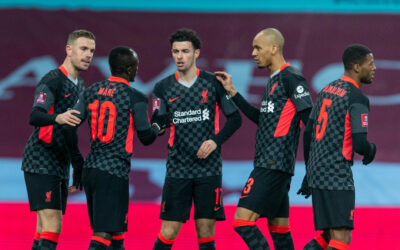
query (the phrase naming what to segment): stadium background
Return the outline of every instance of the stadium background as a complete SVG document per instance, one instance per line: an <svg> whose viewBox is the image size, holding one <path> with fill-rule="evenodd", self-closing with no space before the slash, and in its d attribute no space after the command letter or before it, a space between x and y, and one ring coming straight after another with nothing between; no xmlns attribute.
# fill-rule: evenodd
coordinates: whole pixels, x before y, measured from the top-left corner
<svg viewBox="0 0 400 250"><path fill-rule="evenodd" d="M97 39L95 58L89 70L81 74L88 85L108 77L107 55L111 48L118 45L129 45L138 52L140 59L138 78L132 85L150 96L155 83L175 70L170 54L169 35L178 28L185 27L195 29L203 41L203 46L198 64L199 68L211 71L224 70L231 74L239 91L255 105L259 104L268 74L266 70L257 69L251 58L251 41L258 31L267 27L277 27L286 38L284 57L302 71L309 82L313 98L324 85L342 75L341 55L344 48L350 43L364 43L373 50L377 69L373 85L363 87L363 91L370 97L371 105L369 139L377 144L378 150L375 162L368 166L361 166L359 156L353 168L356 187L356 202L355 229L350 249L399 249L400 197L398 179L400 175L399 134L396 129L400 127L400 86L397 82L400 68L400 57L396 47L400 42L400 2L385 0L345 0L302 1L288 0L281 3L270 3L263 1L204 1L184 4L177 0L167 1L90 1L86 2L57 0L46 3L41 1L18 1L0 0L0 59L0 129L2 133L0 147L0 219L3 225L0 229L0 249L29 249L35 227L35 215L28 210L26 190L20 165L24 146L32 130L28 123L35 85L46 72L62 63L65 56L64 48L67 34L74 29L84 28L93 32ZM135 138L131 177L131 205L126 243L127 249L151 249L159 229L159 202L164 178L167 135L151 146L143 147ZM245 118L242 127L223 147L224 171L223 181L224 199L228 220L217 224L216 243L218 249L246 249L244 244L231 228L231 221L242 187L251 171L256 127ZM87 249L91 234L86 213L83 192L70 196L59 245L59 249ZM304 174L304 164L300 148L290 193L291 209L291 225L296 249L300 249L314 234L310 201L295 195ZM173 249L197 249L193 221L189 221L183 228ZM80 147L85 156L88 152L89 143L88 129L86 123L80 130ZM261 219L258 224L267 236L266 221Z"/></svg>

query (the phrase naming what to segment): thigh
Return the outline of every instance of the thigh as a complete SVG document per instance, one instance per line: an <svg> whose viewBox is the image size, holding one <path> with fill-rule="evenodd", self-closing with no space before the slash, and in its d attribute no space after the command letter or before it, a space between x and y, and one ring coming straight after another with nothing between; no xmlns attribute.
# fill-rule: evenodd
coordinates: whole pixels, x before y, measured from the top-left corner
<svg viewBox="0 0 400 250"><path fill-rule="evenodd" d="M209 177L196 178L194 181L193 194L195 211L194 215L194 219L206 219L225 220L225 215L223 203L222 198L222 176L211 176Z"/></svg>
<svg viewBox="0 0 400 250"><path fill-rule="evenodd" d="M83 169L82 178L82 182L84 186L84 190L87 202L87 207L89 219L91 227L92 231L93 229L93 203L94 199L93 198L93 184L90 180L94 178L91 178L92 168L85 168Z"/></svg>
<svg viewBox="0 0 400 250"><path fill-rule="evenodd" d="M291 177L290 175L279 171L262 168L255 168L250 175L241 194L238 207L242 207L252 211L260 215L260 217L267 217L271 218L280 217L289 217L289 208L288 193L290 186Z"/></svg>
<svg viewBox="0 0 400 250"><path fill-rule="evenodd" d="M339 190L330 190L312 189L312 200L314 219L314 225L316 230L324 230L329 229L342 228L352 230L354 227L354 220L355 198L355 191Z"/></svg>
<svg viewBox="0 0 400 250"><path fill-rule="evenodd" d="M64 214L67 195L68 194L66 190L63 189L67 187L63 183L64 180L59 177L52 175L48 175L29 173L25 172L24 175L28 196L31 211L36 211L42 209L52 209L61 210Z"/></svg>
<svg viewBox="0 0 400 250"><path fill-rule="evenodd" d="M169 221L173 221L186 222L190 216L190 212L192 204L192 195L193 179L189 179L173 178L166 177L164 184L162 196L161 208L160 213L160 219Z"/></svg>
<svg viewBox="0 0 400 250"><path fill-rule="evenodd" d="M94 232L106 232L110 233L117 232L123 232L127 231L129 198L129 183L128 179L121 178L103 171L96 169L92 169L90 174L92 185L91 184L92 208L92 227Z"/></svg>

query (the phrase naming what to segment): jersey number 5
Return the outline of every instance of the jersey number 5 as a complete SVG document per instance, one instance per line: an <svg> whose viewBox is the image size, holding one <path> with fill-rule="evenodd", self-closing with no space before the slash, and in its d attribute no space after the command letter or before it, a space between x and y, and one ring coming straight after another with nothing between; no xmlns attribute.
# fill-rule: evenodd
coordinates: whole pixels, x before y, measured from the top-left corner
<svg viewBox="0 0 400 250"><path fill-rule="evenodd" d="M91 130L92 140L95 141L96 137L103 143L108 143L112 141L114 137L115 130L116 116L116 108L114 104L110 101L106 101L100 104L99 99L88 105L88 108L91 112ZM108 110L108 119L106 132L107 133L103 134L105 118Z"/></svg>
<svg viewBox="0 0 400 250"><path fill-rule="evenodd" d="M318 141L322 139L326 130L326 128L328 120L328 114L326 108L327 108L331 107L332 103L332 100L330 99L326 99L326 97L323 101L322 105L318 119L316 129L316 140L318 140Z"/></svg>

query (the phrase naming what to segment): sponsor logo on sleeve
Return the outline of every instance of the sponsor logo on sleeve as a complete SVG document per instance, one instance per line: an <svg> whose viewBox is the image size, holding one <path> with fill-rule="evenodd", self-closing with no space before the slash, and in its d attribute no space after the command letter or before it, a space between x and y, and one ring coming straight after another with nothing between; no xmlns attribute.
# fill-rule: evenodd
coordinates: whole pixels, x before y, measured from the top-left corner
<svg viewBox="0 0 400 250"><path fill-rule="evenodd" d="M41 92L40 92L36 101L36 103L45 104L47 96L47 93Z"/></svg>
<svg viewBox="0 0 400 250"><path fill-rule="evenodd" d="M154 112L156 110L160 110L160 106L161 102L160 98L156 98L154 99L153 100L152 111Z"/></svg>
<svg viewBox="0 0 400 250"><path fill-rule="evenodd" d="M361 114L361 121L362 127L368 127L368 114Z"/></svg>
<svg viewBox="0 0 400 250"><path fill-rule="evenodd" d="M302 97L310 96L310 93L307 91L305 91L304 87L300 85L296 87L296 93L298 94L294 94L294 98L297 99L304 98Z"/></svg>

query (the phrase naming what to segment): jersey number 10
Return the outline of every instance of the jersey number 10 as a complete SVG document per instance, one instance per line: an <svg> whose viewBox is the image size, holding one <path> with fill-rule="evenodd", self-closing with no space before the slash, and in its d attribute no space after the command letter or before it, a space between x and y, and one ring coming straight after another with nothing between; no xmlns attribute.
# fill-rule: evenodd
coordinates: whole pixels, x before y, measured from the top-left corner
<svg viewBox="0 0 400 250"><path fill-rule="evenodd" d="M114 137L115 130L116 116L116 108L114 104L110 101L105 101L100 105L99 99L88 105L88 108L91 112L91 130L92 140L95 141L96 137L103 143L108 143L112 141ZM108 119L106 132L107 133L103 134L105 119L108 110Z"/></svg>

